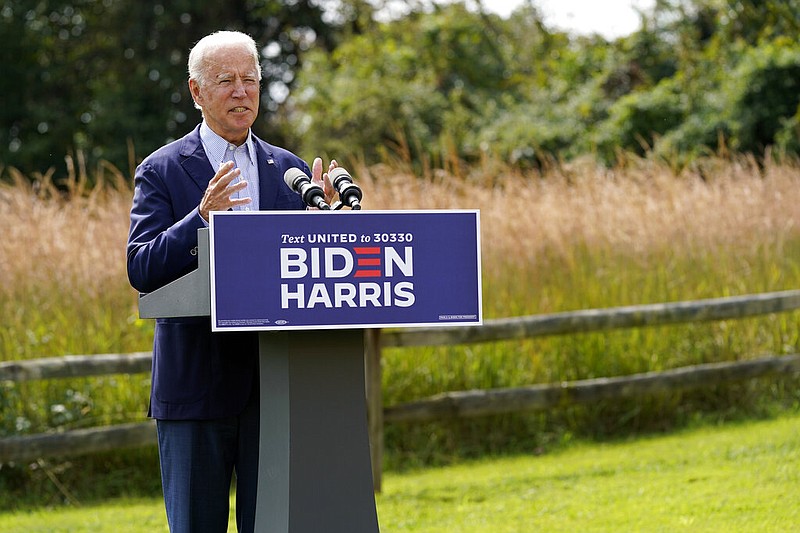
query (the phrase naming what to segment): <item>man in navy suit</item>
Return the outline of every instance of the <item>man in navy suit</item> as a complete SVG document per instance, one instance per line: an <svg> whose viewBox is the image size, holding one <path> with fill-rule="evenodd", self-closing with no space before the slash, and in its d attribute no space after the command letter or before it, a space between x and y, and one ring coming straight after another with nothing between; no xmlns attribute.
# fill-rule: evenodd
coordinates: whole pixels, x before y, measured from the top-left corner
<svg viewBox="0 0 800 533"><path fill-rule="evenodd" d="M203 121L191 133L155 151L137 167L127 250L127 268L131 286L143 293L150 292L197 268L197 230L208 224L209 212L236 209L284 210L305 208L301 198L282 181L286 169L299 167L324 189L329 204L335 194L327 175L322 172L322 159L316 158L311 169L299 156L263 141L250 132L259 108L261 71L256 43L247 35L236 32L216 32L198 42L189 55L189 87L196 106L202 111ZM172 533L227 532L229 509L229 494L233 473L236 477L236 518L239 531L253 532L256 498L258 455L258 341L256 332L211 333L210 317L160 319L156 321L149 416L157 420L161 472L167 516ZM329 172L337 165L331 161Z"/></svg>

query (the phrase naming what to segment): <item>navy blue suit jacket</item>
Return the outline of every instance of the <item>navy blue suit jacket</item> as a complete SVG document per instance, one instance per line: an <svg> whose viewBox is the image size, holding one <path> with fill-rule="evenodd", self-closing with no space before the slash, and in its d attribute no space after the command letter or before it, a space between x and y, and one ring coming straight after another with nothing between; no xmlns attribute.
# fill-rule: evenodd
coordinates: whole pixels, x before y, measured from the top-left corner
<svg viewBox="0 0 800 533"><path fill-rule="evenodd" d="M127 270L130 284L141 293L151 292L197 268L197 230L203 226L198 207L208 183L215 173L202 146L198 126L194 131L154 152L137 167L127 250ZM157 319L155 329L149 416L158 419L187 420L204 420L238 415L257 388L258 370L258 341L256 333L212 333L210 317ZM301 198L284 183L283 174L290 167L299 167L310 176L308 165L300 158L288 151L255 138L260 184L260 210L295 210L304 208Z"/></svg>

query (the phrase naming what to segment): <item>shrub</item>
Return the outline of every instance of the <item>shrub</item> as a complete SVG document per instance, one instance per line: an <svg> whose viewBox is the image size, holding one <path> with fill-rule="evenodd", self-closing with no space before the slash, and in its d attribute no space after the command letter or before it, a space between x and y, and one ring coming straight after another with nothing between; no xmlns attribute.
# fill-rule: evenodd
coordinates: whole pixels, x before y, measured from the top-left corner
<svg viewBox="0 0 800 533"><path fill-rule="evenodd" d="M800 101L800 48L782 38L751 50L745 54L725 87L727 102L725 112L731 131L731 149L742 152L763 153L765 149L779 141L786 145L790 145L789 135L795 131L792 122L798 113Z"/></svg>

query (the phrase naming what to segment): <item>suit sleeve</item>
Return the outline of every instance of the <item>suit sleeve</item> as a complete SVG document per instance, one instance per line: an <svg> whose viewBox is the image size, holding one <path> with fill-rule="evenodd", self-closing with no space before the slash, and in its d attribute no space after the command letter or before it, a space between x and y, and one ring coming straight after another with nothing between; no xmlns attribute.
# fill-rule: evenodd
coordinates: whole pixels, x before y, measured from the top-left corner
<svg viewBox="0 0 800 533"><path fill-rule="evenodd" d="M130 283L137 290L144 293L151 292L189 272L197 267L197 229L203 226L197 207L200 200L199 193L190 197L168 187L164 174L166 170L145 162L136 169L135 186L130 218L131 222L127 247L127 270Z"/></svg>

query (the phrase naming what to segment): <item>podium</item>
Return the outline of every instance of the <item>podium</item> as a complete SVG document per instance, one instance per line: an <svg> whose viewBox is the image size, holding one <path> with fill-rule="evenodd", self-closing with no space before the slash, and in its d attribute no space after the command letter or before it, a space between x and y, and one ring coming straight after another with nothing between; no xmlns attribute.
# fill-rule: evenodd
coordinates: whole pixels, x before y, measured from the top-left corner
<svg viewBox="0 0 800 533"><path fill-rule="evenodd" d="M257 502L255 531L259 533L309 533L323 531L331 533L370 533L379 531L373 489L365 399L363 329L326 331L259 331L260 395L260 440ZM198 269L139 299L140 318L211 316L209 248L208 229L198 229Z"/></svg>
<svg viewBox="0 0 800 533"><path fill-rule="evenodd" d="M198 230L198 269L157 290L139 297L140 318L211 316L213 330L224 336L225 331L256 331L259 340L260 386L260 433L257 500L255 532L260 533L371 533L379 531L373 486L365 392L364 329L370 327L470 324L481 324L479 227L477 213L375 213L348 211L335 214L294 212L212 213L211 228ZM442 270L443 262L454 260L463 266L455 272ZM249 279L245 293L240 285L224 285L229 280Z"/></svg>

